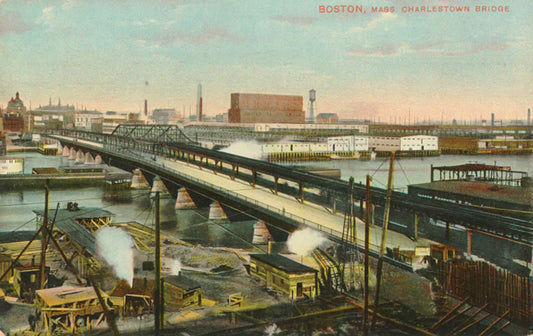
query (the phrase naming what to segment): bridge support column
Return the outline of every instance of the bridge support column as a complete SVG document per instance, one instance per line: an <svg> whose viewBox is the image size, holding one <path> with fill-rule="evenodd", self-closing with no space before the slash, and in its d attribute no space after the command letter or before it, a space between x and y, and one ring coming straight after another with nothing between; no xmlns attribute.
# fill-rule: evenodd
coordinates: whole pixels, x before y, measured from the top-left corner
<svg viewBox="0 0 533 336"><path fill-rule="evenodd" d="M231 179L234 180L235 180L236 174L236 166L232 164L232 174Z"/></svg>
<svg viewBox="0 0 533 336"><path fill-rule="evenodd" d="M467 253L471 255L472 253L472 229L468 228L467 231Z"/></svg>
<svg viewBox="0 0 533 336"><path fill-rule="evenodd" d="M337 212L337 195L334 195L333 202L333 214L336 214Z"/></svg>
<svg viewBox="0 0 533 336"><path fill-rule="evenodd" d="M101 156L99 155L98 154L95 158L95 159L94 163L97 164L102 164L103 161Z"/></svg>
<svg viewBox="0 0 533 336"><path fill-rule="evenodd" d="M149 188L149 185L142 173L142 171L138 168L134 170L133 169L133 173L131 183L131 188L134 189L140 189Z"/></svg>
<svg viewBox="0 0 533 336"><path fill-rule="evenodd" d="M215 221L218 222L227 222L229 221L227 216L221 206L219 202L215 201L210 205L209 216L209 220Z"/></svg>
<svg viewBox="0 0 533 336"><path fill-rule="evenodd" d="M255 222L253 227L253 229L254 227L252 244L259 244L264 245L270 243L268 242L272 240L272 237L264 221L260 220L257 220L259 221Z"/></svg>
<svg viewBox="0 0 533 336"><path fill-rule="evenodd" d="M69 147L65 146L64 146L62 150L62 156L64 157L68 157L70 156L70 152Z"/></svg>
<svg viewBox="0 0 533 336"><path fill-rule="evenodd" d="M274 178L275 184L275 193L277 196L278 192L278 182L279 178L275 176Z"/></svg>
<svg viewBox="0 0 533 336"><path fill-rule="evenodd" d="M154 194L158 192L161 193L168 193L168 190L159 176L155 176L153 180L151 192L151 194Z"/></svg>
<svg viewBox="0 0 533 336"><path fill-rule="evenodd" d="M80 148L76 154L76 158L75 162L78 163L84 163L84 154L82 150Z"/></svg>
<svg viewBox="0 0 533 336"><path fill-rule="evenodd" d="M84 164L94 164L94 160L90 152L86 152L88 153L85 153L84 162Z"/></svg>
<svg viewBox="0 0 533 336"><path fill-rule="evenodd" d="M75 149L76 148L71 148L70 150L68 159L71 160L75 160L76 158L77 153Z"/></svg>
<svg viewBox="0 0 533 336"><path fill-rule="evenodd" d="M218 165L219 161L217 160L215 160L214 173L215 174L217 174L218 170Z"/></svg>
<svg viewBox="0 0 533 336"><path fill-rule="evenodd" d="M196 204L195 204L187 190L184 188L180 188L178 191L177 197L175 205L175 209L192 209L196 208Z"/></svg>
<svg viewBox="0 0 533 336"><path fill-rule="evenodd" d="M300 182L299 185L299 190L300 200L303 205L304 202L304 187L303 182Z"/></svg>
<svg viewBox="0 0 533 336"><path fill-rule="evenodd" d="M200 171L202 169L202 165L203 157L200 157L199 166L198 164ZM193 159L194 161L194 157L193 155Z"/></svg>

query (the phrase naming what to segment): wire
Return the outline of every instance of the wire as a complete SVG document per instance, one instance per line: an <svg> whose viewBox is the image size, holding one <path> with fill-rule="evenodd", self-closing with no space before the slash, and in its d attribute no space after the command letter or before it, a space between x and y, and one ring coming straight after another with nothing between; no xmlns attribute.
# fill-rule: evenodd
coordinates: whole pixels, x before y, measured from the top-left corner
<svg viewBox="0 0 533 336"><path fill-rule="evenodd" d="M400 162L400 160L397 160L398 164L400 167L408 183L409 186L411 183L403 167Z"/></svg>

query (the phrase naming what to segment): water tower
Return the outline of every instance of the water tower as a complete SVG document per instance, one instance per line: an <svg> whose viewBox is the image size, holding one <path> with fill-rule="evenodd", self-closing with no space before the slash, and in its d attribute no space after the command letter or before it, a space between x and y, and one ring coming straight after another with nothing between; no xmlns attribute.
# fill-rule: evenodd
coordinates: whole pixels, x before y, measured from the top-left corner
<svg viewBox="0 0 533 336"><path fill-rule="evenodd" d="M312 123L314 123L314 110L316 98L316 91L313 89L312 88L309 92L309 111L308 118L307 122Z"/></svg>

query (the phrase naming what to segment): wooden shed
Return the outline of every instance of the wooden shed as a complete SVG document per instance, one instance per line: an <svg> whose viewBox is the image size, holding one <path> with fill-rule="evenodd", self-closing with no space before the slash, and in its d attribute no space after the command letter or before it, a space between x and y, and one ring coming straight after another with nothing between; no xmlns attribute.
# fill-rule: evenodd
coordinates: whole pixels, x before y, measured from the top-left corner
<svg viewBox="0 0 533 336"><path fill-rule="evenodd" d="M189 306L200 306L202 303L202 290L200 284L195 281L180 274L181 275L173 275L164 277L163 293L164 297L164 305L166 311L176 311Z"/></svg>
<svg viewBox="0 0 533 336"><path fill-rule="evenodd" d="M53 288L36 290L35 303L37 313L41 315L41 319L49 334L53 332L61 330L65 333L76 333L79 327L83 327L89 329L100 324L104 319L104 311L95 292L93 287L80 287L63 286ZM111 310L107 293L101 292L102 297Z"/></svg>
<svg viewBox="0 0 533 336"><path fill-rule="evenodd" d="M319 295L318 278L318 271L315 269L278 254L250 254L250 273L255 276L266 282L267 286L284 293L293 300L306 297L314 297Z"/></svg>

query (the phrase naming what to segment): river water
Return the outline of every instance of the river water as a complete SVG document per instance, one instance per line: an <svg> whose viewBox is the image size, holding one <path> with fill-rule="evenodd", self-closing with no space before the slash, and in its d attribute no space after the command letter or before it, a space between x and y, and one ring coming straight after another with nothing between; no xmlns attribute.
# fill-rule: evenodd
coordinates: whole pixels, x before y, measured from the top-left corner
<svg viewBox="0 0 533 336"><path fill-rule="evenodd" d="M166 198L161 201L161 217L163 230L177 237L205 245L249 248L253 233L253 219L245 220L242 215L230 219L229 224L213 224L208 222L208 208L174 211L174 199ZM114 222L135 221L153 227L154 219L154 204L149 194L149 190L137 190L129 192L123 197L118 198L106 191L104 186L92 187L55 189L50 191L49 206L52 213L58 202L65 208L67 202L74 201L81 207L100 207L115 213ZM404 192L408 184L426 183L430 181L430 166L455 165L471 162L509 166L514 170L526 171L529 176L533 176L533 155L514 156L496 155L481 155L471 156L448 155L444 156L419 158L402 158L396 161L394 177L394 188ZM0 195L0 231L35 230L35 218L32 209L43 209L44 190L1 190ZM345 160L332 161L308 162L298 165L340 169L342 179L347 180L352 175L356 182L364 182L367 174L373 175L373 185L384 188L387 180L389 161L384 158L371 161ZM43 156L36 153L16 154L16 156L25 158L24 172L30 174L33 167L53 167L73 165L73 161L60 156Z"/></svg>

